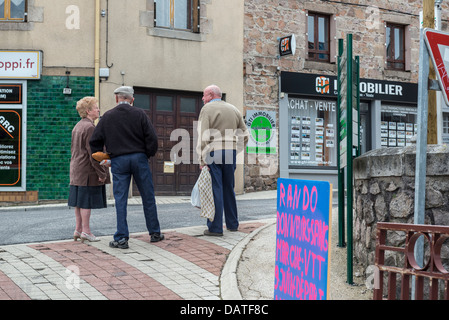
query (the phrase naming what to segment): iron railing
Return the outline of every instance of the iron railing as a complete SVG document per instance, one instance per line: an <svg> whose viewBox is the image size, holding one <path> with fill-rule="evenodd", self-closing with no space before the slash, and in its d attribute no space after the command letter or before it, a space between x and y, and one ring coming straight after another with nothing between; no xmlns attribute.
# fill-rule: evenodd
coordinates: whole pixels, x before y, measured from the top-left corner
<svg viewBox="0 0 449 320"><path fill-rule="evenodd" d="M445 261L442 257L442 248L449 247L445 242L449 237L449 227L445 226L387 223L378 222L377 225L377 233L376 256L375 260L376 270L374 289L373 296L374 300L384 300L382 299L394 300L398 299L405 300L414 299L418 300L427 299L432 300L449 299L449 272L445 266ZM385 265L386 259L386 252L390 251L398 253L403 263L403 267L397 266L389 266ZM418 239L425 239L420 241L425 249L424 261L420 265L416 260L415 255ZM389 234L394 233L396 237L402 233L403 232L405 237L404 241L400 241L404 246L396 246L391 244L388 238ZM384 276L387 280L387 286L384 293ZM412 296L412 285L414 282L414 296Z"/></svg>

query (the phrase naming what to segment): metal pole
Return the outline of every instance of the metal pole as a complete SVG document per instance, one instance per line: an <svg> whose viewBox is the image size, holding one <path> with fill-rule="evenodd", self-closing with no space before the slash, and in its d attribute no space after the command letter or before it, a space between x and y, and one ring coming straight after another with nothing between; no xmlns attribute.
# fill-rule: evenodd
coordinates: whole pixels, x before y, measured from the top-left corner
<svg viewBox="0 0 449 320"><path fill-rule="evenodd" d="M352 128L353 124L353 107L352 103L353 99L353 78L352 69L353 65L352 46L352 34L348 34L347 37L347 90L347 153L347 240L347 280L348 284L353 284L353 211L353 167L352 163L353 153L353 132Z"/></svg>
<svg viewBox="0 0 449 320"><path fill-rule="evenodd" d="M442 124L443 126L442 119L443 114L442 111L442 107L443 99L442 94L439 90L435 93L436 95L436 101L437 123L437 144L441 144L442 142L442 130L443 132ZM434 11L435 15L435 30L440 30L442 29L441 24L441 4L442 0L436 0L435 3Z"/></svg>
<svg viewBox="0 0 449 320"><path fill-rule="evenodd" d="M427 124L428 114L427 110L428 104L428 87L429 65L429 54L425 43L424 42L424 30L422 28L420 36L419 74L418 87L418 115L417 119L418 125L418 130L416 146L416 159L415 182L414 224L424 224L425 206L426 178L426 166L427 144ZM415 248L415 258L418 264L423 265L423 237L420 237ZM414 277L412 280L412 300L414 297Z"/></svg>
<svg viewBox="0 0 449 320"><path fill-rule="evenodd" d="M340 87L339 89L337 115L337 157L338 179L338 222L339 238L338 247L345 247L345 229L344 222L345 198L344 185L345 187L344 178L344 168L340 168L340 141L341 143L340 134L341 129L340 118L341 114L340 105ZM343 39L339 39L338 44L338 74L340 75L341 72L340 67L340 63L341 57L343 53Z"/></svg>
<svg viewBox="0 0 449 320"><path fill-rule="evenodd" d="M357 157L361 155L362 151L361 138L361 131L360 106L360 60L359 56L355 56L356 70L356 80L355 80L357 85L356 89L357 115L358 118L357 123L358 124L357 129L358 130L357 135L358 139L357 152Z"/></svg>

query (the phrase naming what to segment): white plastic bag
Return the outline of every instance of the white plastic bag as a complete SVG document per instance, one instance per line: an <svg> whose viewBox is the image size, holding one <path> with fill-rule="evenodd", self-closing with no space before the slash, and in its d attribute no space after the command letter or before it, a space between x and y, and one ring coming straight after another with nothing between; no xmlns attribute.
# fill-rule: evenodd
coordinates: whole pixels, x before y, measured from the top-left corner
<svg viewBox="0 0 449 320"><path fill-rule="evenodd" d="M201 201L199 189L198 182L199 181L198 179L194 186L192 190L191 197L191 202L192 206L196 207L197 208L201 208Z"/></svg>

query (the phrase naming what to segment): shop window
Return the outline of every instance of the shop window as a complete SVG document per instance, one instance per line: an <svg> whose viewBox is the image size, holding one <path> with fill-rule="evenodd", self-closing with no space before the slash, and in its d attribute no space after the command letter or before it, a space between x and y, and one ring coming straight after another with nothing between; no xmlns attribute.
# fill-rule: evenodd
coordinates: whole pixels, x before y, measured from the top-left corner
<svg viewBox="0 0 449 320"><path fill-rule="evenodd" d="M154 26L156 27L181 30L189 30L193 32L199 32L199 0L154 0Z"/></svg>
<svg viewBox="0 0 449 320"><path fill-rule="evenodd" d="M336 101L328 100L317 100L298 98L289 98L289 145L290 149L289 162L289 167L332 167L333 170L337 165L336 156L337 158L337 134L336 115L337 105Z"/></svg>
<svg viewBox="0 0 449 320"><path fill-rule="evenodd" d="M449 134L449 113L443 113L443 133L445 134Z"/></svg>
<svg viewBox="0 0 449 320"><path fill-rule="evenodd" d="M308 60L324 62L330 62L330 16L322 14L308 12L307 28L308 48Z"/></svg>
<svg viewBox="0 0 449 320"><path fill-rule="evenodd" d="M402 70L406 70L405 43L405 26L397 24L387 23L386 34L386 49L387 65L387 69Z"/></svg>
<svg viewBox="0 0 449 320"><path fill-rule="evenodd" d="M26 6L26 0L0 0L0 21L14 21L19 22L26 21L26 13L27 15Z"/></svg>
<svg viewBox="0 0 449 320"><path fill-rule="evenodd" d="M387 105L382 105L381 120L381 147L403 147L411 144L410 140L417 132L417 114L416 107L395 106Z"/></svg>
<svg viewBox="0 0 449 320"><path fill-rule="evenodd" d="M448 144L449 142L449 113L443 112L443 130L442 135L443 143Z"/></svg>

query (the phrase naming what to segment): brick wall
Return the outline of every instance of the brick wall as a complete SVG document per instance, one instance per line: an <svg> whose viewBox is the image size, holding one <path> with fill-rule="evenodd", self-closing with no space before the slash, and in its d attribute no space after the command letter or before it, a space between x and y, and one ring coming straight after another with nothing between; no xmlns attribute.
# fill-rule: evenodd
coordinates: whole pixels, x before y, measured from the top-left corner
<svg viewBox="0 0 449 320"><path fill-rule="evenodd" d="M63 76L44 76L38 81L28 81L27 130L27 191L38 191L39 200L54 200L67 199L69 187L69 169L71 153L71 132L74 126L80 119L75 107L78 100L85 96L94 96L94 77L70 77L69 85L72 89L72 95L63 95L63 89L67 84L67 78Z"/></svg>

